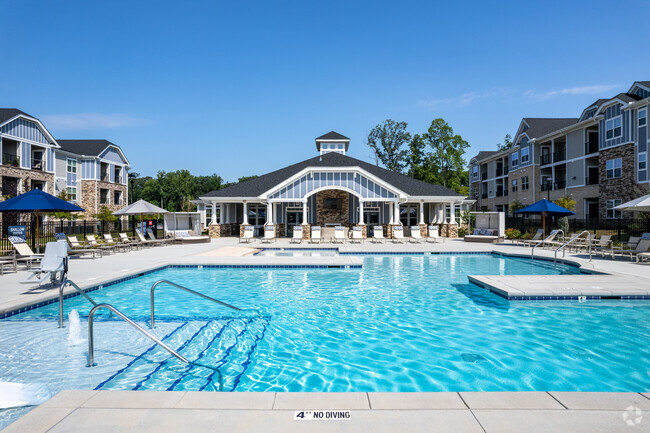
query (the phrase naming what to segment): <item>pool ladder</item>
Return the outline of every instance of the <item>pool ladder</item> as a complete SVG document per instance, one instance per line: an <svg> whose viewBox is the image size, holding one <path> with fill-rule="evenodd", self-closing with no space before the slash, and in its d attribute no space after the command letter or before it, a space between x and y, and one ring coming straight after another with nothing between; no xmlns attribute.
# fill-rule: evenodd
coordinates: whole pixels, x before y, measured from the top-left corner
<svg viewBox="0 0 650 433"><path fill-rule="evenodd" d="M161 347L167 351L173 356L182 362L192 365L209 369L218 373L220 388L222 388L222 377L220 372L217 368L190 361L164 343L164 342L141 326L110 304L104 303L98 304L74 282L66 279L61 284L59 288L59 327L63 328L63 291L65 287L70 286L76 291L87 299L93 306L88 317L88 338L89 346L87 367L91 367L97 365L94 361L94 314L101 309L107 309ZM150 290L151 322L151 328L154 329L154 296L155 288L161 284L167 284L223 306L236 311L241 311L241 309L198 292L167 280L158 280L152 286Z"/></svg>
<svg viewBox="0 0 650 433"><path fill-rule="evenodd" d="M583 234L587 234L587 245L589 257L589 261L592 261L592 236L590 231L587 230L583 231L560 246L555 250L554 263L556 263L557 259L557 252L562 249L563 257L565 257L566 247L573 243L583 239L582 236Z"/></svg>

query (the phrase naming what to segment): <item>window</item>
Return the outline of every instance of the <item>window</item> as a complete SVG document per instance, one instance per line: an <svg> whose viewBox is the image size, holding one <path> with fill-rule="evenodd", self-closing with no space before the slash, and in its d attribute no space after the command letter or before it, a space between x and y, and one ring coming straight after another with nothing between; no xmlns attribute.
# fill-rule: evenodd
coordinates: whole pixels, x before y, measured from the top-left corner
<svg viewBox="0 0 650 433"><path fill-rule="evenodd" d="M622 175L622 161L620 157L616 159L606 161L606 178L609 179L620 178Z"/></svg>
<svg viewBox="0 0 650 433"><path fill-rule="evenodd" d="M209 225L212 218L212 205L205 205L205 224L206 226Z"/></svg>
<svg viewBox="0 0 650 433"><path fill-rule="evenodd" d="M647 111L644 107L644 109L640 109L638 113L639 113L638 126L641 127L647 124Z"/></svg>
<svg viewBox="0 0 650 433"><path fill-rule="evenodd" d="M76 173L77 171L77 160L68 158L67 161L67 173Z"/></svg>
<svg viewBox="0 0 650 433"><path fill-rule="evenodd" d="M523 164L528 162L529 160L529 148L527 147L521 149L521 163Z"/></svg>
<svg viewBox="0 0 650 433"><path fill-rule="evenodd" d="M473 187L473 191L472 196L475 198L479 197L478 196L478 187L474 186L476 187Z"/></svg>
<svg viewBox="0 0 650 433"><path fill-rule="evenodd" d="M517 180L515 179L513 179L512 182L512 190L513 192L517 192L518 188L517 184Z"/></svg>
<svg viewBox="0 0 650 433"><path fill-rule="evenodd" d="M77 188L75 187L67 187L66 189L66 193L68 197L68 201L69 201L73 202L77 200Z"/></svg>
<svg viewBox="0 0 650 433"><path fill-rule="evenodd" d="M518 153L515 153L511 154L511 166L514 167L518 165Z"/></svg>
<svg viewBox="0 0 650 433"><path fill-rule="evenodd" d="M110 195L109 193L110 191L106 189L100 189L100 204L105 205L110 204L109 199L110 201Z"/></svg>
<svg viewBox="0 0 650 433"><path fill-rule="evenodd" d="M615 207L620 205L622 203L621 199L614 199L610 200L607 200L606 205L606 217L609 218L620 218L621 216L621 211L619 210L614 209Z"/></svg>
<svg viewBox="0 0 650 433"><path fill-rule="evenodd" d="M118 183L121 184L122 182L122 168L118 166L115 166L114 169L114 183Z"/></svg>
<svg viewBox="0 0 650 433"><path fill-rule="evenodd" d="M400 207L400 220L403 226L409 226L418 224L418 205L406 205Z"/></svg>
<svg viewBox="0 0 650 433"><path fill-rule="evenodd" d="M529 188L529 180L528 176L524 176L523 178L522 176L522 191L528 190Z"/></svg>
<svg viewBox="0 0 650 433"><path fill-rule="evenodd" d="M116 191L118 190L114 191L114 202L112 202L116 205L122 205L122 195L121 191Z"/></svg>
<svg viewBox="0 0 650 433"><path fill-rule="evenodd" d="M622 132L622 120L621 116L617 117L606 121L606 139L608 140L616 138L621 136Z"/></svg>
<svg viewBox="0 0 650 433"><path fill-rule="evenodd" d="M645 170L647 167L647 154L645 153L640 153L638 159L638 170Z"/></svg>
<svg viewBox="0 0 650 433"><path fill-rule="evenodd" d="M472 169L472 176L473 178L477 178L479 173L479 167L477 166L473 166Z"/></svg>

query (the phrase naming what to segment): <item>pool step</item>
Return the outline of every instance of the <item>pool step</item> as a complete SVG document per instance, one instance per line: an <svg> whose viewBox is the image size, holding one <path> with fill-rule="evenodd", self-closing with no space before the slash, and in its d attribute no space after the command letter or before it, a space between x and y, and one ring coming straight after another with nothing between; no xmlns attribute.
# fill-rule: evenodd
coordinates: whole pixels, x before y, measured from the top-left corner
<svg viewBox="0 0 650 433"><path fill-rule="evenodd" d="M224 390L230 390L237 385L266 329L267 320L263 318L225 318L207 322L191 322L184 324L162 339L162 340L192 362L203 365L218 368L223 378ZM214 370L194 365L188 365L172 357L165 351L154 345L144 352L125 367L95 389L131 390L220 390L219 375Z"/></svg>

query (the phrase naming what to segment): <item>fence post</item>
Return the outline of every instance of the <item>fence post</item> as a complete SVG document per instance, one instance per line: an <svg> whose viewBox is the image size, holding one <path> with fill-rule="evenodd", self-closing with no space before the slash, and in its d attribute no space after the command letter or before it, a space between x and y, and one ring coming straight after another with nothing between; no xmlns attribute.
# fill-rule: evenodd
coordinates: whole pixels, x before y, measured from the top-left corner
<svg viewBox="0 0 650 433"><path fill-rule="evenodd" d="M84 219L83 228L83 235L84 239L86 239L87 231L87 220Z"/></svg>
<svg viewBox="0 0 650 433"><path fill-rule="evenodd" d="M621 218L618 218L617 221L617 238L620 243L621 240Z"/></svg>
<svg viewBox="0 0 650 433"><path fill-rule="evenodd" d="M136 234L136 227L135 220L135 216L133 216L131 217L132 229L132 237L135 238Z"/></svg>
<svg viewBox="0 0 650 433"><path fill-rule="evenodd" d="M35 234L35 218L32 218L30 225L30 229L31 235L30 234L32 244L32 248L34 248L36 247Z"/></svg>

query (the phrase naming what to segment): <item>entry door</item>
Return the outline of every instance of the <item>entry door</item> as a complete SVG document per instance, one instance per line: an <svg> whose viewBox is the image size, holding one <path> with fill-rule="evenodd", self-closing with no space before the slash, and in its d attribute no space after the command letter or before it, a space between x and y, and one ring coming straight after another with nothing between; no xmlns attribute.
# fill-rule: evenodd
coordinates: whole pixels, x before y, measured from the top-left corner
<svg viewBox="0 0 650 433"><path fill-rule="evenodd" d="M303 214L302 210L298 211L299 210L287 210L287 227L286 229L288 238L293 236L293 227L296 225L301 225L303 221Z"/></svg>
<svg viewBox="0 0 650 433"><path fill-rule="evenodd" d="M374 225L379 225L379 211L374 209L364 209L364 223L366 224L367 232L367 237L372 237L374 233L373 229Z"/></svg>

